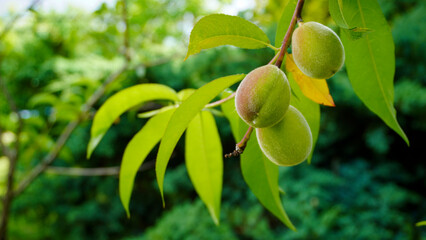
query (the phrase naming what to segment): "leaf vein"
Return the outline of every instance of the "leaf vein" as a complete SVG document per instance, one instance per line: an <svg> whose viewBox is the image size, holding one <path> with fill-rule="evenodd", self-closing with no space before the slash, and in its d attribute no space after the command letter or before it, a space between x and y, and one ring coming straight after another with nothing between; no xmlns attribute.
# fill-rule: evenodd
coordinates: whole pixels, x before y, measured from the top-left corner
<svg viewBox="0 0 426 240"><path fill-rule="evenodd" d="M371 61L372 61L374 70L378 84L380 88L380 90L384 98L385 98L386 106L393 117L393 115L394 115L390 105L390 101L384 91L383 86L381 82L382 81L380 76L378 72L377 64L373 54L372 49L368 35L366 35L367 44L370 55ZM363 25L364 28L367 28L360 0L357 0L357 3L360 11L360 15Z"/></svg>

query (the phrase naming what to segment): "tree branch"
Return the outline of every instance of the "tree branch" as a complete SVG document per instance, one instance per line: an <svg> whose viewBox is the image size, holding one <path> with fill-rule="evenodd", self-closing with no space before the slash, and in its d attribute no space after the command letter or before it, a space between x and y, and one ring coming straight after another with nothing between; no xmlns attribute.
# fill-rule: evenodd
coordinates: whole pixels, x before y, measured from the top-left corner
<svg viewBox="0 0 426 240"><path fill-rule="evenodd" d="M284 58L285 54L290 43L290 41L296 22L297 19L301 19L301 12L304 4L304 0L298 0L298 2L293 15L288 29L285 35L278 58L275 64L278 68L281 68L282 62Z"/></svg>
<svg viewBox="0 0 426 240"><path fill-rule="evenodd" d="M15 144L13 149L9 149L0 139L0 143L3 153L8 157L9 161L9 167L7 175L6 190L5 196L2 200L3 210L1 214L0 231L0 240L5 240L7 237L7 229L10 210L14 195L13 194L14 176L17 163L19 158L20 138L21 133L23 126L23 122L21 117L17 106L13 98L7 88L7 86L0 77L0 87L7 102L11 111L17 115L18 119L18 126L15 133L16 137ZM17 15L8 23L0 34L0 41L4 38L13 27L18 20L23 16L25 12L35 7L41 0L34 0L28 8L22 13ZM0 138L1 138L3 132L0 128Z"/></svg>
<svg viewBox="0 0 426 240"><path fill-rule="evenodd" d="M252 131L253 133L254 128L251 126L250 125L247 131L244 136L240 142L236 144L236 148L235 149L232 153L226 154L225 153L225 158L236 157L242 154L243 153L248 141L250 138Z"/></svg>
<svg viewBox="0 0 426 240"><path fill-rule="evenodd" d="M209 108L217 106L225 102L230 100L235 97L236 93L237 92L233 92L232 94L227 97L217 101L210 103L206 105L205 104L205 108Z"/></svg>
<svg viewBox="0 0 426 240"><path fill-rule="evenodd" d="M9 219L10 207L13 200L13 195L14 177L16 165L19 158L20 138L23 126L23 122L16 104L13 98L8 90L0 75L0 87L5 97L11 111L17 115L18 121L18 126L15 133L16 137L15 143L13 149L8 148L0 139L0 143L2 150L9 160L9 166L7 176L6 188L6 192L2 202L3 206L3 210L1 214L0 233L0 240L6 239L8 220ZM2 137L3 132L0 128L0 138Z"/></svg>
<svg viewBox="0 0 426 240"><path fill-rule="evenodd" d="M102 97L106 90L109 85L119 78L119 76L125 72L129 67L130 63L129 44L129 38L127 14L127 8L126 0L123 0L123 11L122 13L123 21L125 24L125 31L123 35L123 39L124 53L125 62L124 66L117 71L111 74L106 80L91 96L83 106L81 111L77 119L69 123L63 131L57 140L55 145L52 149L43 159L37 166L33 168L29 174L20 182L15 190L13 195L16 196L22 193L40 174L44 172L47 168L56 158L64 146L71 134L75 129L87 116L91 109L98 100Z"/></svg>
<svg viewBox="0 0 426 240"><path fill-rule="evenodd" d="M301 12L304 4L304 0L298 0L298 1L288 29L284 37L279 53L275 55L271 61L267 64L273 64L276 59L275 65L280 69L285 55L285 54L290 43L291 36L295 27L296 21L301 21ZM241 155L243 152L254 128L250 126L242 139L236 146L235 150L231 153L225 154L225 158L235 157ZM222 100L209 104L214 106L222 103Z"/></svg>
<svg viewBox="0 0 426 240"><path fill-rule="evenodd" d="M75 129L86 117L90 110L94 105L103 95L108 86L118 78L128 67L127 61L124 66L116 72L110 75L110 76L92 95L83 107L81 112L77 119L69 123L63 131L57 140L55 145L52 149L43 159L37 166L33 168L31 172L20 182L14 192L14 197L22 193L34 179L40 175L56 158L64 146L71 134Z"/></svg>
<svg viewBox="0 0 426 240"><path fill-rule="evenodd" d="M19 14L15 15L11 21L7 24L3 30L0 35L0 40L2 40L13 27L18 20L28 11L34 8L41 0L34 0L25 11L24 11Z"/></svg>
<svg viewBox="0 0 426 240"><path fill-rule="evenodd" d="M80 176L78 177L85 176L87 177L92 176L115 176L119 175L120 171L120 166L109 167L99 168L88 168L66 167L56 167L50 166L46 169L46 173L52 174L72 176ZM148 161L143 164L139 169L140 172L145 171L151 169L155 166L155 161Z"/></svg>

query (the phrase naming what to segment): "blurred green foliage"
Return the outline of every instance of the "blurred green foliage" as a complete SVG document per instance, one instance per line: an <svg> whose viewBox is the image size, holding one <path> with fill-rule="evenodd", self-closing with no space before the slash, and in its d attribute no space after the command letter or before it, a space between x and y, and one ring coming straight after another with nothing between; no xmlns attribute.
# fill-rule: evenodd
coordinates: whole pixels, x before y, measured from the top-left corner
<svg viewBox="0 0 426 240"><path fill-rule="evenodd" d="M297 227L297 232L290 231L262 207L243 181L238 159L225 159L223 201L220 226L216 227L195 193L183 164L183 141L179 144L170 162L165 181L166 209L162 208L153 168L138 174L130 207L132 217L127 219L118 197L118 179L114 177L70 177L47 173L42 175L13 203L9 234L12 239L221 239L426 239L426 228L414 225L426 217L426 164L423 158L426 132L426 67L425 2L412 0L390 1L380 0L381 6L391 26L396 47L395 105L399 120L411 143L410 148L365 107L354 94L344 70L328 81L337 108L322 108L321 132L311 165L304 164L289 168L281 168L280 185L286 194L282 196L287 213ZM0 72L18 105L25 122L16 180L21 180L46 154L68 121L74 119L81 106L110 73L122 66L122 35L121 4L117 3L113 8L103 5L91 15L74 9L62 14L32 11L23 24L17 25L0 44ZM273 56L272 50L242 50L231 47L223 47L202 52L183 62L190 29L199 17L206 14L205 1L197 0L174 1L130 0L129 5L130 39L132 58L131 68L110 88L100 104L115 91L134 84L152 82L165 84L179 90L186 88L197 88L215 78L231 74L244 73L268 62ZM135 116L137 112L153 108L149 104L122 116L106 135L89 161L84 158L89 137L90 121L80 124L53 165L67 167L103 167L119 165L125 145L145 122ZM264 11L253 9L240 14L254 22L259 22L273 40L274 23L282 10L278 1L269 1ZM305 13L312 20L329 23L326 1L307 1L308 8ZM11 139L16 128L17 119L9 110L4 98L0 94L0 125L8 130ZM234 145L228 124L225 119L217 117L224 152L230 152ZM5 159L0 157L0 184L4 187L4 163ZM2 17L0 27L4 26L11 17ZM155 151L148 156L147 161L153 160L156 155Z"/></svg>

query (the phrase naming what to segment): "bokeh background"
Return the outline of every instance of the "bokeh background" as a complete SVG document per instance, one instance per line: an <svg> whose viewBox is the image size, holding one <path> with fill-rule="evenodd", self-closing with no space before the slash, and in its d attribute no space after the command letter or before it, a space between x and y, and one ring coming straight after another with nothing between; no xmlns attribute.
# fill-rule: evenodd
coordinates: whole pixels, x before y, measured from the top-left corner
<svg viewBox="0 0 426 240"><path fill-rule="evenodd" d="M24 240L49 239L121 239L125 240L168 239L426 239L426 227L415 227L416 223L426 219L426 58L426 2L421 0L378 0L391 27L396 47L395 104L398 120L410 139L410 147L364 106L353 92L344 69L327 82L337 107L322 107L320 135L311 166L306 163L291 168L280 168L280 185L285 192L282 197L285 209L299 231L292 232L264 209L250 191L242 178L238 159L224 159L224 180L220 226L215 226L205 207L196 195L185 168L183 140L179 143L170 162L165 181L166 208L163 210L152 164L145 166L137 176L130 206L131 218L127 218L119 199L117 176L70 176L67 168L102 168L119 166L125 146L146 121L137 117L137 113L156 106L152 104L125 113L107 133L89 161L85 157L91 123L90 119L82 122L73 133L54 163L23 192L13 200L9 222L8 239ZM24 14L0 42L0 75L16 102L25 124L21 137L20 155L14 180L18 183L51 149L64 127L77 117L81 107L109 75L123 65L123 35L125 28L122 18L122 1L76 1L69 6L64 2L42 0L40 4ZM94 107L91 114L112 94L123 88L142 83L161 83L178 90L198 87L218 77L238 73L245 73L268 62L273 56L273 50L243 50L228 46L205 51L184 61L190 32L197 20L209 13L221 12L236 14L255 23L264 30L272 41L284 4L281 0L234 1L182 0L127 0L131 64ZM0 136L5 143L14 145L17 122L16 114L12 114L4 96L0 93L0 126L6 131ZM313 20L336 28L328 13L328 0L306 0L303 16L305 21ZM30 1L1 1L0 31L29 5ZM217 116L224 152L230 152L234 145L227 120ZM9 161L0 150L0 191L3 195ZM152 163L156 155L154 150L146 161Z"/></svg>

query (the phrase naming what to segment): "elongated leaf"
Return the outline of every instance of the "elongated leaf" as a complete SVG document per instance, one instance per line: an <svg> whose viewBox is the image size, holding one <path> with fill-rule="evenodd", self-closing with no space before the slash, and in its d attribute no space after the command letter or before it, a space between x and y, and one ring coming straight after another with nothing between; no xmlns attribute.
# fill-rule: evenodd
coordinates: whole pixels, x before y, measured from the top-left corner
<svg viewBox="0 0 426 240"><path fill-rule="evenodd" d="M41 93L39 93L32 96L29 101L29 106L32 107L33 107L44 104L49 105L54 105L59 102L58 97L55 95L51 93L45 92Z"/></svg>
<svg viewBox="0 0 426 240"><path fill-rule="evenodd" d="M426 226L426 221L421 221L417 223L416 224L417 227Z"/></svg>
<svg viewBox="0 0 426 240"><path fill-rule="evenodd" d="M289 0L284 9L277 26L277 29L275 37L275 47L279 48L282 44L285 35L288 29L297 4L297 0Z"/></svg>
<svg viewBox="0 0 426 240"><path fill-rule="evenodd" d="M128 216L130 216L129 208L129 204L133 187L135 177L140 167L149 153L162 137L166 128L168 122L175 109L169 109L151 118L135 136L131 140L126 147L121 164L119 180L119 186L120 198Z"/></svg>
<svg viewBox="0 0 426 240"><path fill-rule="evenodd" d="M347 29L351 28L348 23L344 14L343 16L343 0L330 0L329 3L329 10L332 17L336 24L341 28Z"/></svg>
<svg viewBox="0 0 426 240"><path fill-rule="evenodd" d="M353 38L351 30L346 29L342 29L341 36L345 49L346 60L345 61L349 78L355 92L358 96L369 109L381 118L384 122L404 139L408 145L409 142L407 137L398 123L396 117L396 111L393 106L394 96L394 89L393 82L395 70L395 60L394 45L391 32L386 20L381 11L379 4L374 0L353 0L349 1L336 2L340 7L338 12L334 8L330 8L331 14L335 20L341 15L349 27L359 27L372 30L360 38Z"/></svg>
<svg viewBox="0 0 426 240"><path fill-rule="evenodd" d="M241 121L241 120L237 114L235 106L235 98L232 99L220 105L223 113L228 120L230 124L231 128L231 131L236 142L241 141L240 137L245 134L243 133L245 132L240 132L243 127L244 126L247 131L248 126L245 122ZM221 97L222 99L227 97L231 95L233 91L229 89L223 93ZM243 126L240 127L241 123Z"/></svg>
<svg viewBox="0 0 426 240"><path fill-rule="evenodd" d="M352 39L358 39L362 37L367 33L372 31L372 29L360 27L358 26L353 26L351 27L348 22L350 22L350 20L346 20L346 16L343 15L344 0L329 0L329 5L330 13L332 13L332 15L333 19L340 28L347 29L349 34Z"/></svg>
<svg viewBox="0 0 426 240"><path fill-rule="evenodd" d="M97 112L94 118L91 130L91 137L88 145L87 154L87 158L89 158L94 150L114 121L123 113L131 108L136 106L144 102L157 99L165 99L174 101L178 101L176 93L174 90L164 85L158 84L140 84L123 90L115 94L106 101Z"/></svg>
<svg viewBox="0 0 426 240"><path fill-rule="evenodd" d="M290 104L299 110L303 115L307 121L312 133L313 141L311 153L308 159L308 163L312 162L311 161L312 157L318 137L319 133L320 125L320 109L319 105L306 97L302 92L295 80L293 74L289 72L287 75L289 81L292 89L293 95L290 100Z"/></svg>
<svg viewBox="0 0 426 240"><path fill-rule="evenodd" d="M204 17L196 23L191 33L186 59L191 55L199 53L202 50L217 47L223 45L231 45L242 48L251 49L263 48L271 45L269 40L265 33L258 27L254 24L238 16L231 16L223 14L213 14Z"/></svg>
<svg viewBox="0 0 426 240"><path fill-rule="evenodd" d="M278 166L272 163L261 151L258 145L254 130L250 139L244 152L241 156L241 167L244 179L260 202L273 214L292 230L296 230L285 212L280 199L279 192L278 178L279 176Z"/></svg>
<svg viewBox="0 0 426 240"><path fill-rule="evenodd" d="M310 99L315 102L327 106L335 106L334 102L331 95L330 96L329 89L327 83L325 79L314 79L307 76L302 72L300 70L294 62L292 55L288 54L286 57L286 69L293 74L294 79L300 88L303 94Z"/></svg>
<svg viewBox="0 0 426 240"><path fill-rule="evenodd" d="M223 168L222 147L219 134L215 122L213 115L207 111L203 111L191 121L186 133L186 141L185 154L187 170L191 180L198 194L207 207L214 221L217 225L219 224L223 173Z"/></svg>
<svg viewBox="0 0 426 240"><path fill-rule="evenodd" d="M221 92L228 87L229 87L239 81L244 77L244 74L239 74L220 78L210 82L197 90L184 101L172 116L167 127L160 145L156 163L156 172L157 180L164 205L164 200L163 187L164 177L167 165L174 148L176 145L179 139L193 118L200 112L202 108Z"/></svg>
<svg viewBox="0 0 426 240"><path fill-rule="evenodd" d="M256 136L254 131L251 136L245 149L241 157L241 167L243 176L246 182L254 194L265 208L278 218L286 225L293 230L295 229L284 210L279 194L281 190L278 184L278 176L279 178L278 166L274 164L263 154L258 145ZM221 105L224 114L231 124L231 127L237 142L243 137L248 127L244 121L240 119L236 111L234 103L230 101Z"/></svg>

